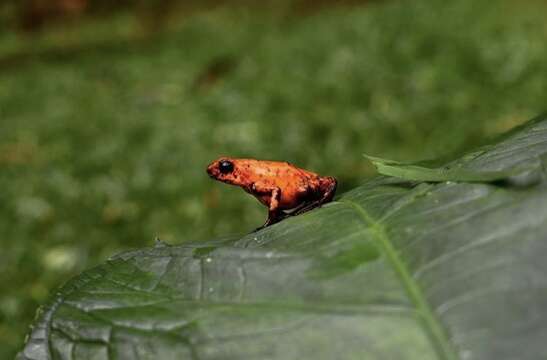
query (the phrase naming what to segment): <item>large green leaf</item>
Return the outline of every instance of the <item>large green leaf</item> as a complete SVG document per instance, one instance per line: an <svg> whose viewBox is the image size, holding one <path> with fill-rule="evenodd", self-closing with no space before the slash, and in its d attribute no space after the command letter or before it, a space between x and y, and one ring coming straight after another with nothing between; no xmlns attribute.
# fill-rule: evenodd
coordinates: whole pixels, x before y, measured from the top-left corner
<svg viewBox="0 0 547 360"><path fill-rule="evenodd" d="M172 246L160 244L153 248L124 253L70 281L43 307L19 359L456 359L538 359L547 357L547 215L547 185L544 161L547 150L547 120L537 119L502 140L447 165L452 170L430 177L440 170L414 166L409 174L405 165L388 162L386 173L394 172L403 178L382 176L368 182L321 208L248 235L214 242Z"/></svg>

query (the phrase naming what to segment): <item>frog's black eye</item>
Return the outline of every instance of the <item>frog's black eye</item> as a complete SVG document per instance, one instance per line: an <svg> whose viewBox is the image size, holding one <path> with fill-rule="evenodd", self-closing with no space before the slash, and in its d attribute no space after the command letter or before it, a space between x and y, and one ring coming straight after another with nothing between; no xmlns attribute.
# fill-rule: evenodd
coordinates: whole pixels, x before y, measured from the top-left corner
<svg viewBox="0 0 547 360"><path fill-rule="evenodd" d="M234 167L233 163L227 160L221 160L219 164L219 169L221 173L225 174L230 173L233 171Z"/></svg>

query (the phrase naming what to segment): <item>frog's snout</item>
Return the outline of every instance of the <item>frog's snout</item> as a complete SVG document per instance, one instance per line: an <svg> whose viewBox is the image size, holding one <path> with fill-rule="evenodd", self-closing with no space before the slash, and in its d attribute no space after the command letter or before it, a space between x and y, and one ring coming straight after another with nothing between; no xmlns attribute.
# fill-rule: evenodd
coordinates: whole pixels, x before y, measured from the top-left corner
<svg viewBox="0 0 547 360"><path fill-rule="evenodd" d="M210 178L216 179L218 175L218 167L215 162L213 162L207 167L206 171Z"/></svg>

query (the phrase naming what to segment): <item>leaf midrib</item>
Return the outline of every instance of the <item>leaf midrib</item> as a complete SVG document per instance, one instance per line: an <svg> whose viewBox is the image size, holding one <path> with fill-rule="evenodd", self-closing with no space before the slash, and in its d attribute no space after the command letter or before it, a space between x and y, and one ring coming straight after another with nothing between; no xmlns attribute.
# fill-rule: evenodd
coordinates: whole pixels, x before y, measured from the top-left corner
<svg viewBox="0 0 547 360"><path fill-rule="evenodd" d="M339 202L345 203L355 210L359 216L370 228L375 239L380 248L395 271L406 291L409 298L416 308L418 314L429 337L435 348L435 350L441 359L446 360L456 360L459 358L456 351L452 345L446 332L440 321L427 301L419 285L413 278L409 270L390 241L382 224L374 220L361 205L353 201L346 199L340 199Z"/></svg>

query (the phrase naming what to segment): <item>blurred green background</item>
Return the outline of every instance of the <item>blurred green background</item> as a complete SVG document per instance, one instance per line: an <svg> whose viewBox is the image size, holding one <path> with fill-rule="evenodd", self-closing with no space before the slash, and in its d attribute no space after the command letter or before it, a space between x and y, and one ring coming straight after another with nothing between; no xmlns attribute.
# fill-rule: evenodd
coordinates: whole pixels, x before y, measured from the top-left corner
<svg viewBox="0 0 547 360"><path fill-rule="evenodd" d="M36 309L64 280L120 251L152 245L156 236L172 244L249 232L264 221L267 210L240 190L211 181L204 172L207 163L221 155L286 160L340 180L340 193L355 186L374 174L362 153L400 160L434 159L469 149L547 109L547 2L527 0L308 1L304 0L269 1L256 5L249 1L121 1L115 6L104 0L11 1L0 4L0 283L0 359L12 358L21 346Z"/></svg>

